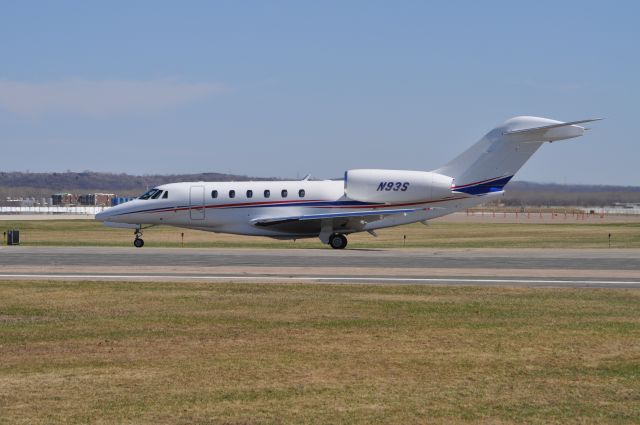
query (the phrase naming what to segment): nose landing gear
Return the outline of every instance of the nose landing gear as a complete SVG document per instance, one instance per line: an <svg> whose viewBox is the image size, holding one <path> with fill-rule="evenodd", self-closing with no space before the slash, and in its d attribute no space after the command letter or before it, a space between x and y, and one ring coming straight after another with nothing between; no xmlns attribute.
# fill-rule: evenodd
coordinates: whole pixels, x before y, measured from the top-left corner
<svg viewBox="0 0 640 425"><path fill-rule="evenodd" d="M133 244L136 248L142 248L144 245L144 240L141 238L142 234L141 228L136 228L136 230L134 232L135 238Z"/></svg>

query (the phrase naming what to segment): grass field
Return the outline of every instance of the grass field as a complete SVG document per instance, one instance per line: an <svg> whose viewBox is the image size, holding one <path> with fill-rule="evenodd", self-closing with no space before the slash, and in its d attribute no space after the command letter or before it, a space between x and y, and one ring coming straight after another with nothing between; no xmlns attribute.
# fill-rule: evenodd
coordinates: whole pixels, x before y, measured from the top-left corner
<svg viewBox="0 0 640 425"><path fill-rule="evenodd" d="M0 423L95 423L214 424L327 423L367 424L384 423L640 423L640 291L627 290L591 290L409 286L279 285L180 283L0 282Z"/></svg>
<svg viewBox="0 0 640 425"><path fill-rule="evenodd" d="M640 248L640 223L601 223L597 222L567 223L559 219L559 223L459 223L434 221L428 226L416 224L380 230L378 239L366 233L350 235L349 239L350 247L403 247L462 248L497 247L520 248L608 248L608 234L612 235L612 248ZM107 228L98 222L90 220L45 220L41 221L1 221L0 225L6 230L16 228L21 230L21 243L30 245L132 246L133 230ZM267 238L219 234L163 226L144 230L145 246L179 247L184 233L185 247L266 247L289 248L324 248L317 238L294 241L279 241Z"/></svg>

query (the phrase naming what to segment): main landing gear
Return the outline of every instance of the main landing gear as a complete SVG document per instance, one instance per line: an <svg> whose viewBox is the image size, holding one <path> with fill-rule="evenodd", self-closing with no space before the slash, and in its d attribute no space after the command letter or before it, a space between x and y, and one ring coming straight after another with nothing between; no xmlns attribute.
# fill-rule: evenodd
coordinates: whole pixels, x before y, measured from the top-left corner
<svg viewBox="0 0 640 425"><path fill-rule="evenodd" d="M133 244L136 248L142 248L144 245L144 240L141 238L142 234L141 228L136 228L136 230L134 232L135 238Z"/></svg>
<svg viewBox="0 0 640 425"><path fill-rule="evenodd" d="M329 245L334 249L343 249L347 246L348 242L346 237L344 235L340 234L332 234L329 239Z"/></svg>

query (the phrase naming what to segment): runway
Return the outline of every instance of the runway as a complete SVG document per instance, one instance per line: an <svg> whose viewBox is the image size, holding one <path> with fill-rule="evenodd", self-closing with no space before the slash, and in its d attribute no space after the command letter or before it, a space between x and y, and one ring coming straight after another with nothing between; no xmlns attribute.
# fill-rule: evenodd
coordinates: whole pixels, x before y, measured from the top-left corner
<svg viewBox="0 0 640 425"><path fill-rule="evenodd" d="M356 249L340 251L325 249L204 249L59 247L21 247L0 247L0 279L29 279L122 280L143 281L158 280L264 282L320 282L345 283L480 285L580 287L640 288L640 252L636 250L606 249L588 250L530 249L479 249L457 250L429 249Z"/></svg>

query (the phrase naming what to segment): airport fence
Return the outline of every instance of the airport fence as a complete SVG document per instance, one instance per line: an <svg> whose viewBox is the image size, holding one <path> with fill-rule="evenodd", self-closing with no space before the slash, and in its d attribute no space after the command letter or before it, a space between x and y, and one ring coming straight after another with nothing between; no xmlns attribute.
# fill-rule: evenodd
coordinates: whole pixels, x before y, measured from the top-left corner
<svg viewBox="0 0 640 425"><path fill-rule="evenodd" d="M83 215L94 215L102 211L108 207L94 206L43 206L25 207L3 206L0 209L0 214L41 214L45 215L47 214L58 215L62 214Z"/></svg>

